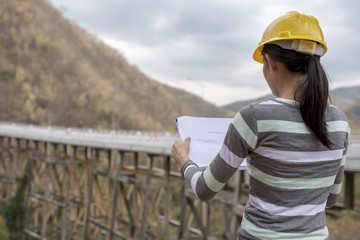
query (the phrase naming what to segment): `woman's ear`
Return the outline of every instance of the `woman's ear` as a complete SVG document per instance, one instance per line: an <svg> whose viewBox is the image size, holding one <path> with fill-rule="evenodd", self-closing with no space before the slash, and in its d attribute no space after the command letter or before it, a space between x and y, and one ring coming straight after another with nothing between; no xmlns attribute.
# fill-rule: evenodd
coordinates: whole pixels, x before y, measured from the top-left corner
<svg viewBox="0 0 360 240"><path fill-rule="evenodd" d="M267 61L269 65L269 66L272 70L276 70L277 66L277 61L270 56L269 54L265 54L264 58L265 57L266 58L265 61Z"/></svg>

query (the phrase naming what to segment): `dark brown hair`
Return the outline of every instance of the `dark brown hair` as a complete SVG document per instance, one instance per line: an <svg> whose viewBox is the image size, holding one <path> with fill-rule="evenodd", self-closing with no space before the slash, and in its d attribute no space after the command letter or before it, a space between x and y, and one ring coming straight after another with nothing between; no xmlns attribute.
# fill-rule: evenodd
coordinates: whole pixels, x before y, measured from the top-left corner
<svg viewBox="0 0 360 240"><path fill-rule="evenodd" d="M294 95L295 100L300 101L300 111L305 124L324 145L330 148L332 144L329 138L325 116L325 112L328 104L329 96L328 78L325 71L320 62L320 56L304 54L291 50L284 49L277 45L271 44L266 44L262 51L263 56L268 54L277 61L284 63L288 70L292 72L298 72L307 75L306 81L302 82L297 88ZM300 95L300 100L295 98Z"/></svg>

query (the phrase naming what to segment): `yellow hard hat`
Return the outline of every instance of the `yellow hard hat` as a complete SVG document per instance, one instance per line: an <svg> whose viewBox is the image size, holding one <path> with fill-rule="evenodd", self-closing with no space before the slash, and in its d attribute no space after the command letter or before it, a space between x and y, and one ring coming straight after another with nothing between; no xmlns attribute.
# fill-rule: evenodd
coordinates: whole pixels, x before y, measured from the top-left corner
<svg viewBox="0 0 360 240"><path fill-rule="evenodd" d="M318 55L323 55L327 50L326 42L324 40L323 34L318 21L315 17L309 15L301 14L295 11L291 11L273 21L266 29L262 37L262 39L255 51L253 55L254 60L258 62L263 63L263 57L261 53L264 45L268 43L281 43L277 44L283 47L286 46L285 48L294 50L305 53L314 54L316 48L321 48L321 50L315 52L322 52ZM294 44L289 43L289 40L301 40ZM284 42L285 44L280 44Z"/></svg>

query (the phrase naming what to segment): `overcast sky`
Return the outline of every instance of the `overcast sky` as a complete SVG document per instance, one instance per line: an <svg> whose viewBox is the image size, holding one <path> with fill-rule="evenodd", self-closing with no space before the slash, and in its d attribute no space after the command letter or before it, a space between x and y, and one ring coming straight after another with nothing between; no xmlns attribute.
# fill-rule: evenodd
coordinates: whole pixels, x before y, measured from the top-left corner
<svg viewBox="0 0 360 240"><path fill-rule="evenodd" d="M265 29L271 21L289 11L294 10L315 16L319 21L329 50L322 59L324 65L330 77L333 87L360 85L360 69L359 65L360 41L360 0L282 0L278 1L258 0L48 0L68 18L99 38L118 50L131 64L135 65L148 76L160 82L192 92L219 106L239 100L249 99L271 93L262 75L262 65L252 60L252 55Z"/></svg>

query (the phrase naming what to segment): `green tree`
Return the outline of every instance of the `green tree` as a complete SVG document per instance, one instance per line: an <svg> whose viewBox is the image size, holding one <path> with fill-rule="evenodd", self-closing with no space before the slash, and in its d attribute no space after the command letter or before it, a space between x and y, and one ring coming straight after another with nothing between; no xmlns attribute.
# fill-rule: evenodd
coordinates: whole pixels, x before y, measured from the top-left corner
<svg viewBox="0 0 360 240"><path fill-rule="evenodd" d="M28 177L29 176L25 175L20 181L20 185L17 190L15 196L9 202L2 205L1 210L1 215L4 219L6 221L6 225L10 233L10 240L20 240L22 236L23 226L24 228L25 209L24 200L26 187L28 183Z"/></svg>
<svg viewBox="0 0 360 240"><path fill-rule="evenodd" d="M16 71L12 69L4 69L0 71L0 81L6 82L10 82L11 81L15 78L16 74Z"/></svg>
<svg viewBox="0 0 360 240"><path fill-rule="evenodd" d="M1 218L0 219L0 239L3 240L9 240L9 233L7 229L5 221Z"/></svg>

